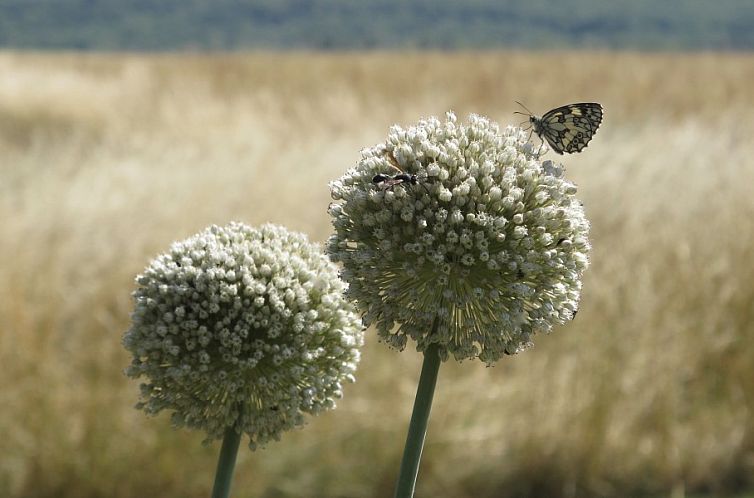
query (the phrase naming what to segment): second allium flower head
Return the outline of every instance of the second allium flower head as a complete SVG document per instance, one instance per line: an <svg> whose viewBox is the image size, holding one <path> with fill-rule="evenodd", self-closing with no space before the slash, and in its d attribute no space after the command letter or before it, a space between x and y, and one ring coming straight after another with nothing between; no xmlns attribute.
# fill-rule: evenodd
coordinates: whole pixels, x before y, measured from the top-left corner
<svg viewBox="0 0 754 498"><path fill-rule="evenodd" d="M170 251L155 258L138 278L132 324L122 341L134 358L126 373L132 377L146 377L139 407L152 415L165 409L173 411L173 424L206 430L209 440L221 437L228 426L248 434L252 448L278 438L283 431L303 423L305 413L314 414L333 407L344 382L352 381L363 339L361 322L343 295L344 287L333 263L302 235L271 224L256 229L236 222L223 227L215 226L172 246Z"/></svg>
<svg viewBox="0 0 754 498"><path fill-rule="evenodd" d="M330 186L334 202L330 209L335 231L327 246L332 259L343 264L342 275L349 285L347 294L356 301L367 325L375 325L380 337L394 347L402 349L410 336L422 352L431 343L439 344L442 357L477 358L489 364L529 347L535 332L546 332L572 318L578 306L582 274L588 265L588 225L574 185L564 179L562 169L548 161L540 162L522 130L510 127L502 131L488 119L472 115L468 124L459 124L451 112L444 122L431 117L406 130L394 125L385 142L363 152L359 164ZM395 174L395 163L407 174L416 176L416 185L409 182L388 186L371 181L377 174Z"/></svg>

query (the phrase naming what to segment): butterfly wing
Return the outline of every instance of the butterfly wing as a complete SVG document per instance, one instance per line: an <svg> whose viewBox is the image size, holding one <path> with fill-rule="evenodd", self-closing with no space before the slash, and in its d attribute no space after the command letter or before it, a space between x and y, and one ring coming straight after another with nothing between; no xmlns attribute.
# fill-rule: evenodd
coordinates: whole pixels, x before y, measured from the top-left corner
<svg viewBox="0 0 754 498"><path fill-rule="evenodd" d="M543 137L557 154L579 152L585 148L596 132L602 122L603 114L603 107L598 103L578 103L563 106L549 111L542 116L540 125Z"/></svg>

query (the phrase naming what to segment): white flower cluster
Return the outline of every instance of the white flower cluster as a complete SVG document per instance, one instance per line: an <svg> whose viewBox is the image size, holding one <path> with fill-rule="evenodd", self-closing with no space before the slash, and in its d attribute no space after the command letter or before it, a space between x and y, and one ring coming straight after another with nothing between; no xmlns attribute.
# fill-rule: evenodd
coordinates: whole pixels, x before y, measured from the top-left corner
<svg viewBox="0 0 754 498"><path fill-rule="evenodd" d="M138 278L131 328L124 334L123 345L134 357L125 374L134 378L144 376L150 381L141 385L142 401L136 406L149 414L172 409L174 425L206 430L209 440L220 438L228 426L249 434L251 448L279 439L280 433L304 422L304 413L313 414L334 407L344 381L352 381L363 342L363 329L359 318L343 295L345 288L333 263L302 235L271 224L257 229L235 222L223 227L213 226L187 240L173 244L170 251L155 258Z"/></svg>
<svg viewBox="0 0 754 498"><path fill-rule="evenodd" d="M529 347L535 332L546 332L572 318L578 307L582 274L588 265L588 224L574 186L563 178L563 169L549 161L541 162L523 130L510 127L501 132L496 124L483 117L472 115L467 124L459 124L451 112L443 123L437 118L427 119L408 129L392 126L385 143L363 151L359 164L330 185L334 201L330 209L335 232L327 247L332 260L343 264L341 275L349 284L348 296L355 300L366 324L375 326L381 339L402 350L410 337L416 341L419 352L438 342L443 359L478 358L488 364Z"/></svg>

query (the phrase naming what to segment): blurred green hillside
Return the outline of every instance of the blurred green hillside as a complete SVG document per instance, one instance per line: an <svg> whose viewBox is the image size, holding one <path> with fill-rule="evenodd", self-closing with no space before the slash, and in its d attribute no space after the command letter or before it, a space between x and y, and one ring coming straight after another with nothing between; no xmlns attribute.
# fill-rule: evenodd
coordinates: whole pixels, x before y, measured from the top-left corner
<svg viewBox="0 0 754 498"><path fill-rule="evenodd" d="M218 0L211 2L202 0L0 0L0 47L46 49L121 50L230 50L255 48L366 49L427 48L441 49L530 48L595 48L748 50L754 48L754 3L750 0L666 0L659 2L644 0L603 2L599 0L533 0L522 2L431 0L373 0L358 2L347 0Z"/></svg>

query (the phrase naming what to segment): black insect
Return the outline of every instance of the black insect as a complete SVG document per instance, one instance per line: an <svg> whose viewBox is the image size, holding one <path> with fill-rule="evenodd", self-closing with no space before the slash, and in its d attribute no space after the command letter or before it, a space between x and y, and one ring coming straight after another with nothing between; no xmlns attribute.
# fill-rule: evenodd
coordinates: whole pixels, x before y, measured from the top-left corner
<svg viewBox="0 0 754 498"><path fill-rule="evenodd" d="M391 168L392 168L398 173L391 175L384 173L379 173L372 178L372 183L383 190L391 189L397 185L417 185L420 183L416 174L410 174L403 171L400 167L398 162L390 151L386 151L385 155Z"/></svg>
<svg viewBox="0 0 754 498"><path fill-rule="evenodd" d="M401 184L406 184L417 185L418 181L417 176L412 174L401 173L391 176L387 174L381 173L374 176L371 182L383 190L388 189Z"/></svg>

